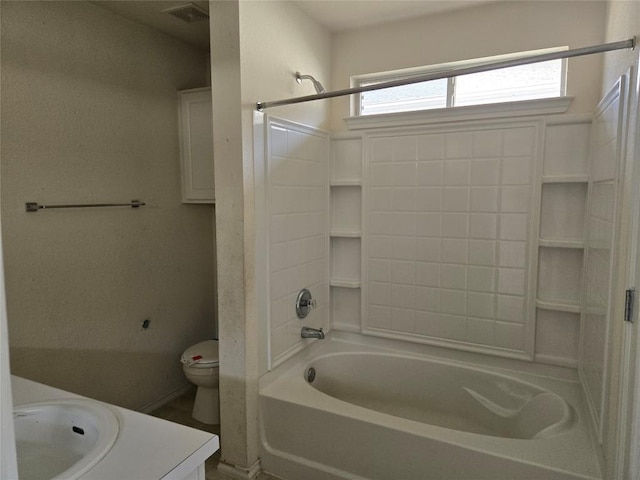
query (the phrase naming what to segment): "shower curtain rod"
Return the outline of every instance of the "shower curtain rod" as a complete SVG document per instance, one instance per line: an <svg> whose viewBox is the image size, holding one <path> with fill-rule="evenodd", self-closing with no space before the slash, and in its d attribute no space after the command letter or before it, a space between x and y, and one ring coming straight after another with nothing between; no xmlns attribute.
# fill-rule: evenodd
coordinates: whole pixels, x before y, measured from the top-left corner
<svg viewBox="0 0 640 480"><path fill-rule="evenodd" d="M455 68L445 71L417 76L370 85L326 92L318 94L280 100L264 102L260 101L256 102L256 110L262 112L268 108L348 95L423 82L456 76L464 75L541 62L559 59L568 58L624 49L634 49L636 44L636 37L627 40L569 50L500 61L468 67Z"/></svg>

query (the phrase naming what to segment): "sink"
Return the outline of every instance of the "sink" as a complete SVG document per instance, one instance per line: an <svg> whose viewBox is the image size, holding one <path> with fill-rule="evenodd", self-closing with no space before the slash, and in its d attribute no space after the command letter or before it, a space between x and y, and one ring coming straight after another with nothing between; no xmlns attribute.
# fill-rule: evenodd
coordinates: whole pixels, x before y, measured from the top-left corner
<svg viewBox="0 0 640 480"><path fill-rule="evenodd" d="M27 404L14 407L14 420L19 476L20 480L76 480L98 463L109 451L115 442L119 429L117 417L109 408L97 402L83 399L66 399Z"/></svg>

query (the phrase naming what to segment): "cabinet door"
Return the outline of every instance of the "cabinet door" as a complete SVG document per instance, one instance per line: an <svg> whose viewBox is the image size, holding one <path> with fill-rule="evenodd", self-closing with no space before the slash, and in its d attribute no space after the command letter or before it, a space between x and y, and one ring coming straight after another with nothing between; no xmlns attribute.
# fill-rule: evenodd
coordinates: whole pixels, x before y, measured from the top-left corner
<svg viewBox="0 0 640 480"><path fill-rule="evenodd" d="M182 197L183 203L215 203L212 121L212 98L210 88L179 92L179 108L180 130L182 189Z"/></svg>

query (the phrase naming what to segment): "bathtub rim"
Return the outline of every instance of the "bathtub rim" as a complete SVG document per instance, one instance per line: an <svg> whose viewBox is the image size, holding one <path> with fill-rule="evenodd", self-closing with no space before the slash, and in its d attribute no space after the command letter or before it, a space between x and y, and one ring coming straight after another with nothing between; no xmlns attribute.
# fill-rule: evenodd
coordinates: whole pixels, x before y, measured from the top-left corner
<svg viewBox="0 0 640 480"><path fill-rule="evenodd" d="M416 344L402 340L374 337L357 333L336 330L332 330L326 334L325 340L317 340L295 355L287 359L270 370L262 373L258 380L259 392L300 364L306 364L309 360L325 354L342 352L346 350L351 351L355 348L361 348L363 353L390 353L425 360L432 360L464 366L474 365L483 370L506 375L530 375L532 379L545 378L581 385L577 370L573 368L547 364L526 360L494 356L476 352L453 350L443 347L425 344Z"/></svg>
<svg viewBox="0 0 640 480"><path fill-rule="evenodd" d="M291 392L287 390L279 390L273 393L271 387L277 379L294 387L295 393L302 393L301 397L295 398L309 398L309 402L304 406L348 418L355 418L361 421L370 422L372 417L379 418L381 426L407 431L413 434L435 438L442 442L459 445L458 437L464 438L468 436L491 443L502 443L541 442L548 441L548 438L533 439L521 439L492 436L457 430L441 426L424 423L374 410L334 397L323 392L310 385L303 376L304 368L310 364L308 359L303 362L298 362L284 372L276 379L268 385L261 387L259 391L260 396L272 398L291 404L299 404L285 397ZM586 423L587 416L585 415L583 402L576 402L575 398L568 400L563 393L559 393L553 386L532 384L516 377L514 381L530 384L535 388L551 392L559 397L570 407L575 418L572 426L560 435L566 434ZM331 352L326 354L316 355L312 358L321 358L333 355L341 355L345 352ZM353 355L359 355L379 352L355 351L347 352ZM504 376L501 372L487 371L480 368L479 372ZM485 452L484 446L480 446L476 451ZM540 377L540 381L545 383L545 377ZM564 380L551 379L553 383ZM432 360L428 358L424 358L425 363ZM408 359L413 360L413 356L407 356ZM559 434L550 438L556 439ZM352 413L353 417L344 412Z"/></svg>
<svg viewBox="0 0 640 480"><path fill-rule="evenodd" d="M287 397L290 392L278 392L272 395L271 385L286 377L290 383L293 376L298 387L303 386L317 396L319 391L307 383L303 375L303 367L318 357L333 353L382 353L405 356L409 358L475 368L487 373L511 377L515 376L517 381L529 383L557 394L575 409L577 427L581 432L569 432L568 436L581 434L584 442L595 462L595 469L600 473L603 464L602 453L588 415L582 387L575 369L512 359L488 356L472 352L453 351L431 346L407 344L403 341L375 338L360 334L333 330L324 340L315 342L307 348L259 378L259 427L260 449L271 455L293 464L302 459L307 462L305 458L280 450L268 442L263 416L263 397L300 406L300 398L296 397L294 401ZM446 443L459 446L460 442L456 437L469 438L475 437L489 443L510 443L559 441L564 438L562 434L546 439L516 439L484 436L416 422L371 410L373 417L389 417L379 425L397 430L412 424L419 429L426 426L432 433L426 436ZM336 411L332 408L317 406L314 399L307 407L351 419L350 412L359 412L355 416L357 421L371 422L370 418L362 417L362 412L368 409L326 395L330 401L346 407L348 412ZM474 442L478 445L465 445L465 448L479 452L488 453L487 445ZM512 455L488 452L499 457L512 459ZM421 435L425 433L408 428L408 433ZM559 472L570 472L562 468L546 467ZM336 478L361 478L356 475ZM445 439L437 434L446 432ZM329 467L324 473L329 473L334 467ZM540 464L519 459L525 463ZM298 464L295 468L306 468ZM393 418L393 424L387 422Z"/></svg>
<svg viewBox="0 0 640 480"><path fill-rule="evenodd" d="M496 436L465 431L461 430L468 434L489 436L511 440L542 440L558 435L575 427L582 419L577 409L563 396L528 379L523 379L506 373L494 371L462 362L454 362L428 357L420 357L399 353L356 351L322 353L298 365L302 368L299 373L307 385L324 395L345 403L352 403L338 397L331 395L316 387L304 377L306 371L316 362L326 359L339 357L374 356L400 359L418 362L435 364L446 367L451 367L492 377L502 378L514 383L523 385L535 392L536 396L542 394L551 394L559 400L562 410L562 418L557 422L543 428L531 438L524 438ZM382 414L420 423L419 421L404 417L399 417L386 412L355 404L357 406L377 412ZM435 427L456 430L451 428L430 424ZM544 433L552 432L546 437ZM292 368L291 373L295 372Z"/></svg>

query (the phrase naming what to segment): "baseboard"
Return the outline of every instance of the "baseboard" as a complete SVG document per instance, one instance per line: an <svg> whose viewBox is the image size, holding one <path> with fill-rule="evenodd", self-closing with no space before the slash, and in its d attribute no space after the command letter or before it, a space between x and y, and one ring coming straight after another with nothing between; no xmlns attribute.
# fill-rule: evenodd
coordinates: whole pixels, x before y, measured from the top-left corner
<svg viewBox="0 0 640 480"><path fill-rule="evenodd" d="M179 397L183 396L193 388L194 388L194 384L188 383L174 391L150 403L149 403L138 409L139 412L146 414L148 414L169 403Z"/></svg>
<svg viewBox="0 0 640 480"><path fill-rule="evenodd" d="M220 472L233 478L245 480L255 480L262 470L259 458L256 462L247 469L239 467L220 461L217 468Z"/></svg>

